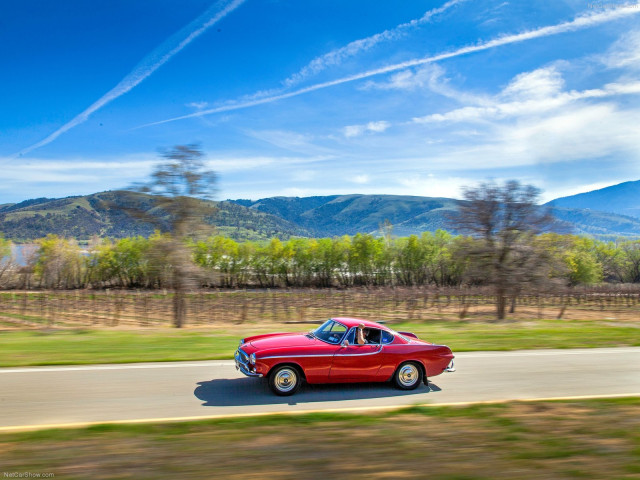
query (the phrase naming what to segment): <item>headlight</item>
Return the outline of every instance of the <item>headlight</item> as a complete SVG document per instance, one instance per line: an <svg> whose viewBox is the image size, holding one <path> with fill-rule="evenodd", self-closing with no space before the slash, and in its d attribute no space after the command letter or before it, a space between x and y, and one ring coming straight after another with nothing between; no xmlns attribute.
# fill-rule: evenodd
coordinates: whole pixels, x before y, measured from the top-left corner
<svg viewBox="0 0 640 480"><path fill-rule="evenodd" d="M239 347L241 347L244 343L244 339L241 339L239 343Z"/></svg>
<svg viewBox="0 0 640 480"><path fill-rule="evenodd" d="M249 362L254 365L255 365L256 361L256 357L255 353L252 353L249 357Z"/></svg>

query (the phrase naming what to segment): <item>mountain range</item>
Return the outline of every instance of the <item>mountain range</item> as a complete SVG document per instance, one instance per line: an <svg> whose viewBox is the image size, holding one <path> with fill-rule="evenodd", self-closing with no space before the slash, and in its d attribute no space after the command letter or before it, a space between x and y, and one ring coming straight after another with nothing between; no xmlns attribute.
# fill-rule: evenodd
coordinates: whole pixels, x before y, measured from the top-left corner
<svg viewBox="0 0 640 480"><path fill-rule="evenodd" d="M284 239L294 236L311 237L325 237L359 233L379 233L383 223L390 222L395 236L403 236L442 229L457 233L455 228L448 228L447 217L456 210L459 200L448 198L394 195L367 195L353 194L309 197L273 197L256 200L230 200L214 202L218 213L204 220L215 226L217 232L238 240L248 239L257 240L278 237ZM160 224L166 220L166 214L154 206L153 196L123 191L111 191L60 199L38 198L14 204L0 205L0 231L5 237L19 241L26 241L45 236L50 233L84 240L93 236L118 238L137 235L148 236L156 227L127 214L127 208L143 209L155 217ZM556 199L546 204L555 218L552 230L568 233L585 234L602 238L625 237L640 237L640 180L620 184L594 191Z"/></svg>

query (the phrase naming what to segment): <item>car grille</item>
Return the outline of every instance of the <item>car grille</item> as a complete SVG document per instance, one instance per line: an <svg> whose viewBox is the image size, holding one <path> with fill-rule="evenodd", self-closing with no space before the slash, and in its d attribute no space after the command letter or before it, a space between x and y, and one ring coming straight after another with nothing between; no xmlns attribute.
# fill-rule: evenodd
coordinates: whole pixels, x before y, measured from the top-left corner
<svg viewBox="0 0 640 480"><path fill-rule="evenodd" d="M249 362L249 358L245 352L240 348L239 347L238 351L240 355L241 359L243 363L247 363Z"/></svg>

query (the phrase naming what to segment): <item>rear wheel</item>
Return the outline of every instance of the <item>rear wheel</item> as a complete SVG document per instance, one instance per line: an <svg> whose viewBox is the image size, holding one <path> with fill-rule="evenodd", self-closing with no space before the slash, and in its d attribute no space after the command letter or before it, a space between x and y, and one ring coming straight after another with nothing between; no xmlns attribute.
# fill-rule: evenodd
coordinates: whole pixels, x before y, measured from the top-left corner
<svg viewBox="0 0 640 480"><path fill-rule="evenodd" d="M281 396L287 396L292 395L299 389L302 379L298 370L294 367L286 365L284 366L276 367L271 373L269 377L269 383L270 387L275 394Z"/></svg>
<svg viewBox="0 0 640 480"><path fill-rule="evenodd" d="M412 390L418 387L418 385L422 382L423 376L422 368L417 364L413 362L406 362L398 367L393 377L395 386L400 389L405 390Z"/></svg>

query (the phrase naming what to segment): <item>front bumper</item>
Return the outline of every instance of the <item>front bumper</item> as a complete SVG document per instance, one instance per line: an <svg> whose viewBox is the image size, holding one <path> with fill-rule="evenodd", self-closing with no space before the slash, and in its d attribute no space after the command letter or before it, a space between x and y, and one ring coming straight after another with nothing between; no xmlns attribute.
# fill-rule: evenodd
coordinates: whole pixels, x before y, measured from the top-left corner
<svg viewBox="0 0 640 480"><path fill-rule="evenodd" d="M245 375L249 377L262 377L263 375L259 373L254 372L248 362L243 358L246 357L240 350L237 350L234 355L235 363L237 371L238 370Z"/></svg>

